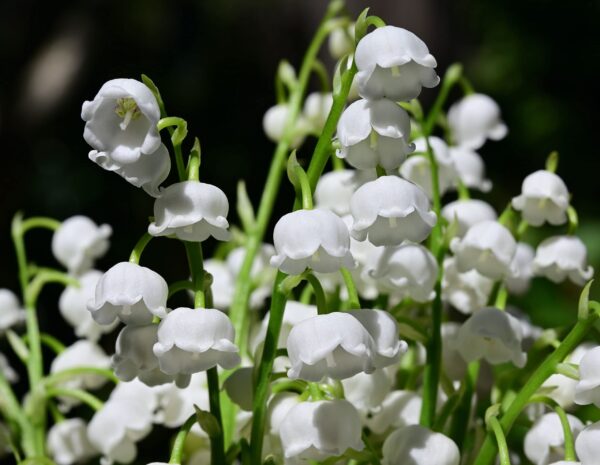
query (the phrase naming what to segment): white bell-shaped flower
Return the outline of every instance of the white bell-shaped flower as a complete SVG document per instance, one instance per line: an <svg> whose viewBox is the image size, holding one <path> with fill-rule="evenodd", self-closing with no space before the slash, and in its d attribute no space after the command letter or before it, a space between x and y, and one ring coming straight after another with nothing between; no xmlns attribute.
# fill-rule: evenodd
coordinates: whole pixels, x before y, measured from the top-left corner
<svg viewBox="0 0 600 465"><path fill-rule="evenodd" d="M314 92L307 95L303 108L303 116L309 127L312 132L317 135L320 135L331 109L333 102L333 95L329 92Z"/></svg>
<svg viewBox="0 0 600 465"><path fill-rule="evenodd" d="M105 170L114 172L118 174L128 182L136 187L141 187L149 194L155 197L159 196L159 187L161 183L165 181L169 174L171 166L170 156L168 150L165 145L161 143L154 153L146 156L142 156L132 163L126 163L117 162L106 153L95 150L90 151L88 158L96 163Z"/></svg>
<svg viewBox="0 0 600 465"><path fill-rule="evenodd" d="M407 159L400 167L400 173L402 177L418 185L431 199L433 196L433 190L430 164L429 160L425 154L427 151L426 143L424 138L419 138L414 141L415 149L416 154ZM454 163L446 143L438 137L432 136L429 141L434 157L438 166L438 176L440 195L442 195L455 184L458 177Z"/></svg>
<svg viewBox="0 0 600 465"><path fill-rule="evenodd" d="M174 310L160 323L158 331L158 341L154 346L154 352L159 360L160 369L164 372L171 375L180 374L190 374L209 369L218 365L226 369L232 369L240 363L238 349L233 342L235 337L235 332L232 324L228 317L220 311L215 309L193 309L181 307Z"/></svg>
<svg viewBox="0 0 600 465"><path fill-rule="evenodd" d="M582 405L593 404L600 407L600 345L587 352L580 361L579 368L580 379L575 388L575 403Z"/></svg>
<svg viewBox="0 0 600 465"><path fill-rule="evenodd" d="M538 418L526 434L524 441L524 451L527 458L535 465L546 465L552 462L560 460L564 457L564 436L562 426L558 414L554 413L547 413ZM574 437L576 439L578 435L583 429L583 423L576 417L567 413L567 419Z"/></svg>
<svg viewBox="0 0 600 465"><path fill-rule="evenodd" d="M448 124L451 130L453 140L456 145L470 149L477 150L484 144L486 139L499 140L505 137L508 131L506 126L501 119L500 109L496 102L487 95L474 93L466 96L461 100L452 105L448 113Z"/></svg>
<svg viewBox="0 0 600 465"><path fill-rule="evenodd" d="M379 369L370 374L362 372L341 381L344 391L344 397L355 406L354 407L362 413L366 413L378 409L391 389L393 382L386 370Z"/></svg>
<svg viewBox="0 0 600 465"><path fill-rule="evenodd" d="M117 339L115 353L112 357L111 363L117 377L123 381L130 381L137 377L140 381L149 386L155 386L176 381L178 386L183 387L187 386L190 380L189 374L179 374L174 377L163 373L159 368L159 362L153 351L153 346L158 340L158 324L151 324L142 326L125 326L121 331Z"/></svg>
<svg viewBox="0 0 600 465"><path fill-rule="evenodd" d="M209 396L205 371L191 375L191 380L188 386L182 389L175 384L165 384L151 389L157 393L158 405L154 415L154 422L162 424L168 428L179 427L194 413L194 404L204 410L209 410Z"/></svg>
<svg viewBox="0 0 600 465"><path fill-rule="evenodd" d="M109 247L109 243L108 239L112 233L112 228L105 224L98 226L88 217L77 215L64 220L60 226L55 232L52 239L52 251L57 261L67 268L70 273L79 274L92 268L95 259L102 257L107 251Z"/></svg>
<svg viewBox="0 0 600 465"><path fill-rule="evenodd" d="M365 36L356 46L355 59L358 70L356 77L359 87L359 93L363 98L378 99L385 97L395 101L407 101L418 97L423 87L430 88L435 87L439 82L439 78L433 69L437 66L435 58L431 55L425 43L413 33L405 29L392 26L384 26L376 29Z"/></svg>
<svg viewBox="0 0 600 465"><path fill-rule="evenodd" d="M106 82L92 101L83 102L81 117L86 123L84 131L84 139L101 156L120 164L128 164L136 162L140 158L154 153L162 143L157 127L160 116L160 110L156 99L148 87L135 79L116 79Z"/></svg>
<svg viewBox="0 0 600 465"><path fill-rule="evenodd" d="M226 311L231 305L235 288L235 282L234 277L231 273L225 261L210 258L203 261L204 270L212 276L211 290L213 297L213 306L219 310Z"/></svg>
<svg viewBox="0 0 600 465"><path fill-rule="evenodd" d="M165 280L157 273L145 267L129 262L121 262L109 269L98 281L95 292L95 297L89 301L87 306L95 321L103 325L111 325L117 318L128 325L143 325L151 323L154 316L164 319L168 310L166 306L168 294L168 286Z"/></svg>
<svg viewBox="0 0 600 465"><path fill-rule="evenodd" d="M371 274L376 280L379 287L382 291L393 295L400 300L408 296L417 302L428 302L435 297L434 287L437 279L438 267L434 256L423 245L407 243L396 247L386 247L380 257L375 270Z"/></svg>
<svg viewBox="0 0 600 465"><path fill-rule="evenodd" d="M250 275L253 282L253 290L250 296L249 305L251 309L260 309L271 295L276 272L270 265L270 259L275 253L275 249L271 244L263 243L259 248L254 258L251 269ZM234 249L227 255L226 264L229 272L232 277L232 286L238 278L244 260L246 255L246 248L242 246Z"/></svg>
<svg viewBox="0 0 600 465"><path fill-rule="evenodd" d="M373 309L350 310L348 313L356 318L363 326L372 338L374 345L374 354L373 359L375 367L380 368L394 364L407 349L407 343L399 339L398 334L398 326L394 317L388 311Z"/></svg>
<svg viewBox="0 0 600 465"><path fill-rule="evenodd" d="M321 461L330 457L343 455L349 448L360 452L364 447L361 437L361 423L359 414L349 401L343 400L326 400L322 401L300 403L290 409L280 425L280 436L285 458L290 460L305 461L312 460Z"/></svg>
<svg viewBox="0 0 600 465"><path fill-rule="evenodd" d="M185 181L173 184L163 190L160 196L154 203L154 212L155 220L148 227L148 232L154 236L165 236L174 235L179 239L186 241L199 242L206 240L210 236L223 241L229 240L230 235L227 229L229 224L226 218L229 207L228 199L221 189L215 186L197 181Z"/></svg>
<svg viewBox="0 0 600 465"><path fill-rule="evenodd" d="M492 182L485 177L485 165L483 160L478 153L465 147L449 147L450 155L453 161L454 167L459 179L465 187L478 190L484 192L490 191L492 187Z"/></svg>
<svg viewBox="0 0 600 465"><path fill-rule="evenodd" d="M511 361L515 366L522 368L526 364L527 354L522 351L522 341L523 337L521 325L517 319L506 312L492 307L487 307L476 312L460 327L455 343L455 348L467 362L484 359L491 364L498 364Z"/></svg>
<svg viewBox="0 0 600 465"><path fill-rule="evenodd" d="M528 244L522 242L518 242L517 246L511 267L513 269L514 273L505 278L505 283L509 292L512 294L519 295L524 294L529 288L531 280L533 277L533 263L535 252L533 248Z"/></svg>
<svg viewBox="0 0 600 465"><path fill-rule="evenodd" d="M15 383L18 381L19 377L17 373L11 366L8 360L5 355L0 352L0 374L3 375L6 380L10 383Z"/></svg>
<svg viewBox="0 0 600 465"><path fill-rule="evenodd" d="M443 434L432 431L420 425L410 425L395 431L387 437L383 445L382 452L383 454L382 465L459 465L460 461L460 452L454 441Z"/></svg>
<svg viewBox="0 0 600 465"><path fill-rule="evenodd" d="M459 199L445 205L442 209L441 214L450 224L456 221L458 228L457 236L461 237L465 235L469 228L480 222L487 221L493 221L497 219L497 215L493 207L486 202L478 199Z"/></svg>
<svg viewBox="0 0 600 465"><path fill-rule="evenodd" d="M569 204L569 193L565 184L559 176L549 171L543 170L538 170L525 178L522 184L521 194L512 199L512 207L521 212L523 219L533 226L540 226L547 222L553 225L560 225L567 222L567 211Z"/></svg>
<svg viewBox="0 0 600 465"><path fill-rule="evenodd" d="M466 272L459 272L456 265L456 259L453 257L448 257L443 261L444 272L442 282L442 300L450 304L462 313L469 314L485 306L489 299L494 283L492 279L484 276L474 269Z"/></svg>
<svg viewBox="0 0 600 465"><path fill-rule="evenodd" d="M298 210L284 215L275 226L273 235L275 248L277 253L271 259L271 265L288 274L297 275L310 268L317 272L327 273L336 271L343 267L350 268L354 267L354 262L350 250L350 239L348 229L343 220L329 210L316 209L312 210Z"/></svg>
<svg viewBox="0 0 600 465"><path fill-rule="evenodd" d="M57 465L71 465L85 461L98 454L96 450L90 442L87 436L87 424L80 418L69 418L55 424L48 430L47 439L47 448L50 455Z"/></svg>
<svg viewBox="0 0 600 465"><path fill-rule="evenodd" d="M0 334L6 330L25 321L26 312L21 305L16 295L8 289L0 289Z"/></svg>
<svg viewBox="0 0 600 465"><path fill-rule="evenodd" d="M574 236L554 236L544 240L538 245L533 263L533 270L536 275L543 276L556 283L561 282L568 278L575 284L582 286L591 279L594 273L593 267L587 264L587 250L585 244L578 238Z"/></svg>
<svg viewBox="0 0 600 465"><path fill-rule="evenodd" d="M266 432L263 445L265 455L272 454L276 456L283 456L283 450L281 446L281 441L279 435L281 423L285 418L290 410L301 402L299 395L294 392L285 391L274 394L268 402L266 416Z"/></svg>
<svg viewBox="0 0 600 465"><path fill-rule="evenodd" d="M337 137L341 147L336 154L340 158L344 159L351 165L359 169L374 169L378 165L387 170L393 170L399 167L414 148L409 142L410 130L410 119L407 112L394 102L386 99L372 101L364 100L358 100L347 107L342 114L337 124Z"/></svg>
<svg viewBox="0 0 600 465"><path fill-rule="evenodd" d="M371 417L367 419L366 424L375 434L383 434L391 428L397 428L419 424L420 411L422 406L422 397L417 393L413 391L401 390L396 390L387 394L380 407Z"/></svg>
<svg viewBox="0 0 600 465"><path fill-rule="evenodd" d="M265 114L262 121L263 129L267 137L274 142L280 142L283 138L290 109L288 104L282 103L269 108ZM309 125L302 115L298 115L291 139L290 146L293 148L297 148L302 144L309 129Z"/></svg>
<svg viewBox="0 0 600 465"><path fill-rule="evenodd" d="M351 236L360 241L367 239L376 246L387 245L399 245L405 240L420 242L428 236L437 220L436 214L430 209L430 202L425 193L413 183L395 176L383 176L374 181L366 183L355 192L351 200L351 211L354 221L351 231Z"/></svg>
<svg viewBox="0 0 600 465"><path fill-rule="evenodd" d="M358 187L368 181L376 179L375 173L368 170L365 171L366 175L358 175L355 170L335 170L322 175L317 183L314 195L315 199L315 203L318 208L328 209L342 217L350 213L350 204L351 198Z"/></svg>
<svg viewBox="0 0 600 465"><path fill-rule="evenodd" d="M278 344L278 348L285 348L287 345L287 341L292 328L301 322L310 318L316 317L318 314L317 306L305 304L296 301L288 300L285 306L282 322L279 334ZM264 340L267 330L270 314L268 311L262 321L260 330L255 345Z"/></svg>
<svg viewBox="0 0 600 465"><path fill-rule="evenodd" d="M348 54L352 54L354 50L355 30L355 23L352 23L334 28L331 32L328 39L328 49L332 57L337 60Z"/></svg>
<svg viewBox="0 0 600 465"><path fill-rule="evenodd" d="M450 248L455 255L457 269L461 272L466 272L474 269L483 275L495 280L508 276L514 272L512 263L516 250L516 242L510 231L506 227L495 221L487 220L475 224L468 230L463 238L455 238L451 241Z"/></svg>
<svg viewBox="0 0 600 465"><path fill-rule="evenodd" d="M100 270L90 270L81 275L78 279L79 283L79 288L69 284L61 294L58 305L60 312L63 317L74 329L76 336L94 341L98 340L102 334L111 332L119 322L116 320L110 325L100 325L93 319L90 312L87 308L87 303L94 297L97 284L103 274Z"/></svg>
<svg viewBox="0 0 600 465"><path fill-rule="evenodd" d="M288 371L288 376L293 379L299 378L309 381L319 381L326 376L336 379L348 378L360 372L372 373L375 368L374 358L376 349L372 338L369 333L357 318L347 313L334 312L329 314L315 316L300 322L291 328L287 341L287 349L291 367Z"/></svg>
<svg viewBox="0 0 600 465"><path fill-rule="evenodd" d="M594 465L597 463L600 456L600 422L595 422L585 427L578 435L575 442L575 447L577 455L581 463L580 465ZM570 461L569 465L573 463Z"/></svg>

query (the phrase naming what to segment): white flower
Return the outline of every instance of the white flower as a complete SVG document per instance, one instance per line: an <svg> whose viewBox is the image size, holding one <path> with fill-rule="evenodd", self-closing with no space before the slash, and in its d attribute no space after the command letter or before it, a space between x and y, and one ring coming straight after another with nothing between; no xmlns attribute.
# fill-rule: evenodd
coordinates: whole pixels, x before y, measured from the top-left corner
<svg viewBox="0 0 600 465"><path fill-rule="evenodd" d="M333 102L333 95L329 92L314 92L309 94L306 98L303 109L303 116L309 127L312 132L318 135L321 133L331 109Z"/></svg>
<svg viewBox="0 0 600 465"><path fill-rule="evenodd" d="M58 304L60 312L63 317L68 323L74 327L76 336L82 338L86 338L92 341L97 341L103 333L110 333L116 326L119 320L115 320L111 325L104 326L95 322L87 308L88 301L94 297L97 284L103 273L97 270L90 270L81 275L78 279L79 283L79 288L71 285L67 286L61 294Z"/></svg>
<svg viewBox="0 0 600 465"><path fill-rule="evenodd" d="M170 172L171 164L169 153L165 145L161 143L158 147L155 152L150 155L142 156L134 162L130 163L123 163L117 162L105 153L93 150L88 154L89 159L96 163L105 170L114 172L118 174L128 182L136 187L141 187L149 194L155 197L159 195L159 185L166 180Z"/></svg>
<svg viewBox="0 0 600 465"><path fill-rule="evenodd" d="M462 200L458 199L445 205L442 209L441 214L450 224L456 220L458 227L458 237L464 236L469 228L478 223L485 221L492 221L497 219L497 215L494 209L488 203L478 199L468 199Z"/></svg>
<svg viewBox="0 0 600 465"><path fill-rule="evenodd" d="M509 230L496 221L488 220L477 223L470 228L462 239L456 237L451 241L450 248L455 255L457 268L461 273L474 269L483 275L496 280L508 276L513 272L512 261L516 251L516 242Z"/></svg>
<svg viewBox="0 0 600 465"><path fill-rule="evenodd" d="M397 428L411 425L415 425L419 423L420 412L422 404L422 399L420 395L413 391L399 390L389 392L381 404L381 408L378 409L370 419L367 419L366 424L375 434L383 434L391 428Z"/></svg>
<svg viewBox="0 0 600 465"><path fill-rule="evenodd" d="M47 448L54 461L59 465L70 465L87 460L94 456L98 453L89 440L87 436L87 424L80 418L69 418L53 425L49 430L47 436Z"/></svg>
<svg viewBox="0 0 600 465"><path fill-rule="evenodd" d="M10 383L16 383L20 377L18 375L10 365L8 360L5 355L0 352L0 374Z"/></svg>
<svg viewBox="0 0 600 465"><path fill-rule="evenodd" d="M112 228L105 224L98 226L88 217L77 215L64 220L60 226L55 232L52 239L52 252L56 259L71 273L79 274L92 268L94 260L104 255L109 247L109 243L108 239L112 232Z"/></svg>
<svg viewBox="0 0 600 465"><path fill-rule="evenodd" d="M448 437L440 433L434 432L426 428L419 425L410 425L395 431L387 437L383 445L382 452L383 454L382 465L459 465L460 461L460 452L456 444Z"/></svg>
<svg viewBox="0 0 600 465"><path fill-rule="evenodd" d="M359 414L349 401L343 400L331 400L329 401L302 402L290 409L280 425L280 437L286 459L322 461L330 457L342 455L349 449L362 450L364 445L361 439L361 424Z"/></svg>
<svg viewBox="0 0 600 465"><path fill-rule="evenodd" d="M355 170L336 170L323 174L317 183L314 194L316 207L321 208L328 209L342 217L350 213L350 203L352 195L359 186L365 182L373 180L377 177L369 169L359 175Z"/></svg>
<svg viewBox="0 0 600 465"><path fill-rule="evenodd" d="M386 371L379 369L370 374L362 372L341 381L344 389L344 397L353 404L356 409L365 413L377 409L382 403L392 387L393 381Z"/></svg>
<svg viewBox="0 0 600 465"><path fill-rule="evenodd" d="M16 295L8 289L0 289L0 334L6 330L24 321L26 316L26 312L22 307Z"/></svg>
<svg viewBox="0 0 600 465"><path fill-rule="evenodd" d="M533 263L533 270L536 275L543 276L556 283L561 282L568 278L575 284L582 286L592 278L594 271L592 266L587 265L587 251L586 247L580 239L574 236L554 236L544 240L538 245Z"/></svg>
<svg viewBox="0 0 600 465"><path fill-rule="evenodd" d="M160 324L158 331L158 341L154 346L154 352L159 360L160 369L164 372L171 375L180 374L190 374L210 369L218 364L223 368L230 369L238 365L240 361L237 348L234 344L235 333L232 323L225 314L215 309L193 309L181 307L171 311Z"/></svg>
<svg viewBox="0 0 600 465"><path fill-rule="evenodd" d="M124 164L134 163L141 157L153 154L159 147L161 143L160 136L156 127L160 117L160 110L156 99L148 87L138 81L131 79L115 79L107 82L103 85L93 101L87 101L83 103L81 116L86 123L84 131L84 138L89 145L98 152L100 156L110 159L115 163Z"/></svg>
<svg viewBox="0 0 600 465"><path fill-rule="evenodd" d="M476 150L482 146L487 138L494 140L499 140L505 137L508 131L506 125L502 122L499 108L496 102L486 95L480 94L472 94L466 96L461 100L451 106L448 113L448 123L451 130L453 139L456 145L470 149Z"/></svg>
<svg viewBox="0 0 600 465"><path fill-rule="evenodd" d="M121 262L109 269L98 281L95 292L95 298L90 300L87 306L95 321L103 325L111 325L117 318L128 325L143 325L151 323L154 316L164 318L167 313L166 303L168 295L168 286L165 280L158 274L148 268L129 262Z"/></svg>
<svg viewBox="0 0 600 465"><path fill-rule="evenodd" d="M290 109L288 104L282 103L269 108L265 114L262 123L264 132L271 141L276 142L280 142L283 138L286 125ZM304 120L303 116L299 115L296 120L295 129L294 127L290 145L293 148L298 148L302 143L308 131L308 122Z"/></svg>
<svg viewBox="0 0 600 465"><path fill-rule="evenodd" d="M154 423L160 423L170 428L179 427L194 413L194 404L204 410L209 410L209 397L206 376L205 372L192 374L190 383L187 387L182 389L173 384L167 384L152 388L156 392L158 401L158 408L155 412L154 417Z"/></svg>
<svg viewBox="0 0 600 465"><path fill-rule="evenodd" d="M399 339L398 334L398 326L394 317L388 311L373 309L359 309L347 312L357 319L364 327L372 338L374 345L374 355L373 359L375 367L380 368L394 364L407 349L407 343Z"/></svg>
<svg viewBox="0 0 600 465"><path fill-rule="evenodd" d="M293 379L299 378L311 381L319 381L326 376L336 379L348 378L360 372L371 373L376 367L373 359L375 350L373 339L362 324L354 317L347 313L334 312L313 317L300 322L293 326L289 334L287 342L287 350L291 365L287 376Z"/></svg>
<svg viewBox="0 0 600 465"><path fill-rule="evenodd" d="M456 265L456 259L453 257L447 257L443 263L444 271L442 283L442 299L449 303L462 313L469 314L485 306L489 299L493 286L493 280L484 276L474 269L463 273L459 272Z"/></svg>
<svg viewBox="0 0 600 465"><path fill-rule="evenodd" d="M384 97L397 101L414 99L418 97L422 87L433 88L439 83L439 79L434 70L437 65L435 58L430 54L425 43L411 32L401 28L392 26L384 26L376 29L364 37L356 46L355 59L358 70L356 77L359 87L359 93L363 98L376 99Z"/></svg>
<svg viewBox="0 0 600 465"><path fill-rule="evenodd" d="M387 170L398 168L414 148L408 141L410 134L410 119L407 112L394 102L386 99L372 101L362 100L354 102L345 109L338 122L337 129L337 137L341 147L336 154L340 158L345 159L350 165L360 169L373 169L378 165Z"/></svg>
<svg viewBox="0 0 600 465"><path fill-rule="evenodd" d="M395 176L383 176L374 181L367 182L356 191L351 200L351 210L354 221L351 232L352 237L360 241L367 239L374 245L398 245L405 240L420 242L428 236L437 219L435 213L430 210L430 203L425 193L418 187L410 182Z"/></svg>
<svg viewBox="0 0 600 465"><path fill-rule="evenodd" d="M350 239L348 229L343 220L329 210L315 209L313 210L298 210L283 216L276 224L273 235L275 248L278 254L271 258L271 265L278 268L285 273L295 275L299 274L310 268L317 272L331 272L336 271L343 267L352 268L354 263L350 250Z"/></svg>
<svg viewBox="0 0 600 465"><path fill-rule="evenodd" d="M284 348L287 346L287 342L290 332L294 326L303 321L318 315L317 306L304 304L296 301L289 300L286 302L279 335L278 344L278 348ZM268 311L262 321L260 330L257 336L257 342L264 340L267 330L270 314Z"/></svg>
<svg viewBox="0 0 600 465"><path fill-rule="evenodd" d="M163 190L160 196L154 203L154 212L155 220L148 226L148 232L154 236L163 236L174 235L178 238L185 241L200 242L205 240L210 236L223 241L228 241L230 235L227 229L229 225L226 218L229 208L228 199L221 189L213 185L194 181L185 181L173 184Z"/></svg>
<svg viewBox="0 0 600 465"><path fill-rule="evenodd" d="M512 199L512 205L516 210L521 211L523 219L533 226L540 226L547 222L553 225L560 225L567 222L567 211L569 204L569 193L565 184L559 176L549 171L543 170L538 170L525 178L522 184L522 189L520 195Z"/></svg>
<svg viewBox="0 0 600 465"><path fill-rule="evenodd" d="M578 435L575 442L575 447L577 455L582 465L594 465L598 462L598 458L600 455L600 422L595 422L585 427Z"/></svg>
<svg viewBox="0 0 600 465"><path fill-rule="evenodd" d="M582 405L594 404L600 407L600 346L592 349L583 356L579 365L580 379L575 388L575 403Z"/></svg>
<svg viewBox="0 0 600 465"><path fill-rule="evenodd" d="M483 192L488 192L492 187L492 183L489 179L485 178L485 165L480 155L472 150L465 147L449 147L450 155L453 161L454 167L461 182L468 188L477 189Z"/></svg>
<svg viewBox="0 0 600 465"><path fill-rule="evenodd" d="M159 362L153 351L153 346L158 340L158 324L151 324L142 326L125 326L120 332L116 342L115 353L112 357L111 363L117 377L123 381L130 381L137 377L140 381L149 386L159 385L172 382L175 378L162 372L159 368ZM177 375L175 379L179 387L186 387L190 380L190 375Z"/></svg>
<svg viewBox="0 0 600 465"><path fill-rule="evenodd" d="M250 296L249 305L251 309L257 309L262 307L271 294L276 272L270 265L270 259L275 253L274 247L270 244L265 243L260 246L257 252L252 263L250 275L253 281L253 290ZM232 286L236 282L246 255L246 248L242 246L234 249L228 255L226 261L227 267L232 277Z"/></svg>
<svg viewBox="0 0 600 465"><path fill-rule="evenodd" d="M263 444L263 448L266 455L270 453L278 456L282 456L283 452L279 435L280 429L280 425L292 408L301 402L299 395L293 392L283 391L272 396L267 405L266 419L266 432Z"/></svg>
<svg viewBox="0 0 600 465"><path fill-rule="evenodd" d="M414 141L415 149L416 154L407 159L400 167L400 173L402 177L414 183L423 189L431 199L433 196L433 190L430 163L428 158L424 155L427 151L426 143L424 138L419 138ZM429 141L433 154L438 166L438 176L440 195L442 195L451 187L455 184L458 176L448 148L445 142L438 137L432 136Z"/></svg>
<svg viewBox="0 0 600 465"><path fill-rule="evenodd" d="M350 24L335 28L330 33L328 41L328 48L330 53L334 59L338 60L343 57L343 56L354 52L355 23L350 23Z"/></svg>
<svg viewBox="0 0 600 465"><path fill-rule="evenodd" d="M536 465L544 465L564 458L564 438L563 431L559 417L556 413L547 413L540 417L532 426L525 436L524 443L524 451L527 458ZM583 423L577 418L567 413L567 419L575 439L583 428Z"/></svg>
<svg viewBox="0 0 600 465"><path fill-rule="evenodd" d="M529 288L531 280L534 274L532 268L535 252L533 248L528 244L520 242L517 245L515 254L511 266L515 272L514 274L510 275L505 278L505 283L509 292L512 294L519 295L524 294Z"/></svg>
<svg viewBox="0 0 600 465"><path fill-rule="evenodd" d="M437 279L438 267L434 256L423 245L408 243L395 247L386 247L379 259L375 271L370 274L376 279L378 285L383 292L390 293L400 300L408 296L417 302L426 302L432 300L435 296L434 287Z"/></svg>
<svg viewBox="0 0 600 465"><path fill-rule="evenodd" d="M522 332L521 325L517 319L506 312L492 307L488 307L475 312L459 329L454 348L459 352L465 361L470 362L483 358L491 364L498 364L511 361L516 367L521 368L526 364L527 354L522 351Z"/></svg>

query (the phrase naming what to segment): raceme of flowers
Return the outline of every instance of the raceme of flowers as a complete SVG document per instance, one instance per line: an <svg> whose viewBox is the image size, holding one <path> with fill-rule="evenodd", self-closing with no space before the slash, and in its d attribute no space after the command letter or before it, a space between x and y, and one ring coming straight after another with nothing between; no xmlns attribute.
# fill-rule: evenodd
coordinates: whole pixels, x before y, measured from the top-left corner
<svg viewBox="0 0 600 465"><path fill-rule="evenodd" d="M128 257L119 257L107 271L95 269L95 262L108 252L112 228L79 214L63 221L17 214L12 224L22 295L0 288L0 335L14 355L0 353L0 454L14 454L20 463L70 465L78 463L140 463L145 439L157 425L173 430L173 440L162 440L165 451L158 459L174 464L305 464L456 465L597 463L600 455L600 422L594 423L600 403L600 347L585 340L599 315L600 304L588 298L593 269L587 262L587 247L576 235L578 219L566 184L557 173L558 154L550 154L545 167L525 177L521 189L501 212L482 197L493 187L485 172L484 144L507 136L499 105L489 96L475 92L457 64L438 77L436 60L423 40L411 32L364 13L354 22L341 13L341 1L332 1L314 41L320 47L325 37L337 65L333 79L310 53L299 71L283 61L276 74L277 103L264 113L263 131L277 146L261 203L256 214L241 182L234 205L240 221L231 220L228 194L202 177L199 140L190 143L186 121L165 113L162 94L150 79L111 79L81 108L90 160L151 195L154 205L151 219ZM574 329L537 327L512 298L527 293L535 277L561 286L582 287ZM36 316L38 295L48 282L65 286L56 307L79 339L69 346L40 330ZM169 239L180 242L183 257L179 280L168 283L143 253ZM53 230L51 249L60 269L29 264L23 237L34 227ZM296 195L293 209L278 219L270 215L285 168ZM12 364L21 359L31 389L21 402L11 388L21 374ZM425 113L417 99L435 87L441 88L435 105ZM321 91L308 92L308 77L316 69L321 78ZM444 100L455 85L465 94L451 105ZM543 224L554 230L545 238L527 233ZM115 347L107 354L105 335L117 332ZM310 137L318 139L312 157L303 144ZM215 243L214 256L204 255L207 240ZM215 163L207 153L201 163ZM267 226L274 225L271 245ZM329 158L334 169L323 172Z"/></svg>

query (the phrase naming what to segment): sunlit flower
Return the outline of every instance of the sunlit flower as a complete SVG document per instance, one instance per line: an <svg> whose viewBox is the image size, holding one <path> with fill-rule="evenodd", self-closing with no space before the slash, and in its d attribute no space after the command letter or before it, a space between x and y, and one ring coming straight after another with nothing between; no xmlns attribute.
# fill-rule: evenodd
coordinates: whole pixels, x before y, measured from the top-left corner
<svg viewBox="0 0 600 465"><path fill-rule="evenodd" d="M554 236L544 240L538 245L533 263L533 269L535 274L539 276L543 276L556 283L561 282L568 278L575 284L582 286L592 278L594 271L593 267L587 264L587 249L583 242L578 238L574 236Z"/></svg>
<svg viewBox="0 0 600 465"><path fill-rule="evenodd" d="M493 207L486 202L478 199L466 199L462 200L458 199L445 205L442 209L441 214L450 224L455 221L457 222L458 230L457 236L461 237L465 235L469 228L480 222L487 221L492 221L497 219L497 215Z"/></svg>
<svg viewBox="0 0 600 465"><path fill-rule="evenodd" d="M566 186L561 178L554 173L544 170L539 170L525 177L522 186L522 190L520 195L512 199L512 207L521 212L523 219L533 226L540 226L546 222L556 226L567 222L567 211L569 204L569 193Z"/></svg>
<svg viewBox="0 0 600 465"><path fill-rule="evenodd" d="M392 387L393 381L388 373L384 370L379 369L370 374L362 372L341 381L344 391L344 397L353 404L356 409L364 413L377 409L382 403Z"/></svg>
<svg viewBox="0 0 600 465"><path fill-rule="evenodd" d="M358 187L368 181L376 179L375 172L365 171L366 177L363 172L359 175L356 170L335 170L322 175L317 183L314 194L316 207L321 208L328 209L340 216L344 216L350 214L350 205L351 197Z"/></svg>

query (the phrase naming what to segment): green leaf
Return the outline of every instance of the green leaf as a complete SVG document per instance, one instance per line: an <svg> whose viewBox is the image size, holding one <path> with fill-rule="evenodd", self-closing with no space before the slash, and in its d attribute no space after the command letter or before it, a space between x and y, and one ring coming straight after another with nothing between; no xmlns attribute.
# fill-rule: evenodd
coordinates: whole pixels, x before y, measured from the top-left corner
<svg viewBox="0 0 600 465"><path fill-rule="evenodd" d="M6 331L6 336L10 345L13 350L22 361L27 360L29 356L29 349L20 337L16 333L11 330Z"/></svg>
<svg viewBox="0 0 600 465"><path fill-rule="evenodd" d="M248 195L245 182L240 180L237 186L237 202L236 206L237 212L242 224L243 229L247 233L255 228L256 223L255 212Z"/></svg>
<svg viewBox="0 0 600 465"><path fill-rule="evenodd" d="M342 77L344 73L348 70L349 66L348 65L350 56L349 54L342 57L338 62L335 69L333 77L333 97L338 96L342 88Z"/></svg>
<svg viewBox="0 0 600 465"><path fill-rule="evenodd" d="M296 174L296 169L301 167L297 160L296 153L295 149L290 155L287 162L287 175L289 180L297 192L300 188L300 183L297 175Z"/></svg>
<svg viewBox="0 0 600 465"><path fill-rule="evenodd" d="M589 296L590 290L594 280L592 279L586 284L582 290L579 298L578 309L578 318L581 320L587 320L589 315Z"/></svg>
<svg viewBox="0 0 600 465"><path fill-rule="evenodd" d="M356 21L355 26L355 41L358 45L358 43L366 34L368 26L367 18L368 16L369 8L367 7L361 12Z"/></svg>
<svg viewBox="0 0 600 465"><path fill-rule="evenodd" d="M203 431L205 431L210 438L216 437L222 434L220 426L216 418L210 412L202 410L196 405L194 405L196 416L197 421Z"/></svg>

